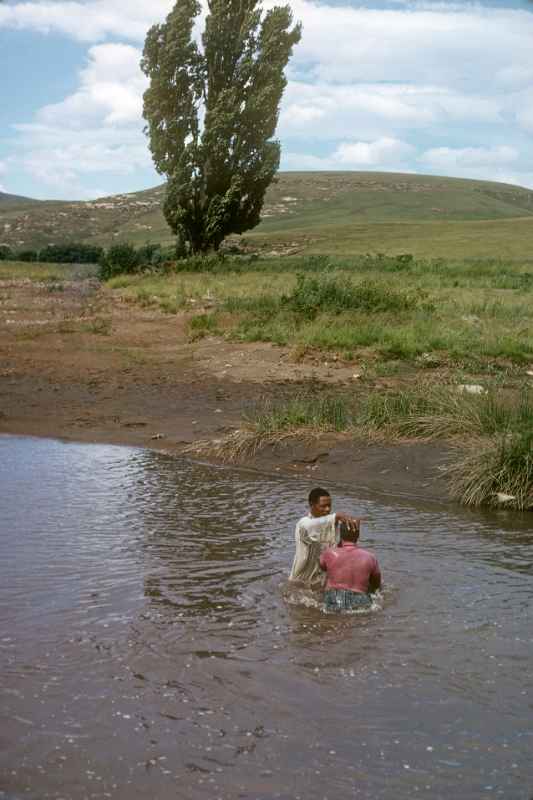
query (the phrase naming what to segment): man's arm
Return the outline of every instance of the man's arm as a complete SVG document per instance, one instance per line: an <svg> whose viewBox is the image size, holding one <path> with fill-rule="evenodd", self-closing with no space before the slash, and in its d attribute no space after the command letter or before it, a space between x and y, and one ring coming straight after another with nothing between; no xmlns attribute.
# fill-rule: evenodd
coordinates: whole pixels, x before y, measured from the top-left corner
<svg viewBox="0 0 533 800"><path fill-rule="evenodd" d="M302 542L307 545L314 543L321 543L330 544L334 543L336 518L336 514L332 514L322 517L305 518L301 522L299 528L299 537Z"/></svg>

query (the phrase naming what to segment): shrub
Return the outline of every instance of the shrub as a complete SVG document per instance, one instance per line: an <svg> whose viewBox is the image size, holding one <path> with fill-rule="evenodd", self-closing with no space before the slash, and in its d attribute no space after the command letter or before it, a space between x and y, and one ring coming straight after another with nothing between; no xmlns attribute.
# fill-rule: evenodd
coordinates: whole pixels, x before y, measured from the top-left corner
<svg viewBox="0 0 533 800"><path fill-rule="evenodd" d="M9 260L13 259L13 254L11 248L7 245L0 245L0 261Z"/></svg>
<svg viewBox="0 0 533 800"><path fill-rule="evenodd" d="M320 312L339 313L350 310L359 310L369 312L380 312L389 311L398 312L410 310L416 307L426 297L422 292L409 293L396 291L388 287L366 281L359 284L354 284L346 278L332 275L324 275L312 276L300 274L297 277L297 284L292 294L284 297L283 302L290 309L312 319Z"/></svg>
<svg viewBox="0 0 533 800"><path fill-rule="evenodd" d="M96 264L100 262L103 254L103 248L93 245L74 242L47 246L39 252L39 261L47 263L67 263L90 264Z"/></svg>
<svg viewBox="0 0 533 800"><path fill-rule="evenodd" d="M186 258L181 258L176 265L176 271L181 272L201 273L205 272L210 273L223 272L228 270L225 265L226 259L222 252L217 254L197 255Z"/></svg>
<svg viewBox="0 0 533 800"><path fill-rule="evenodd" d="M38 262L38 252L35 250L28 249L20 251L16 254L16 259L22 262Z"/></svg>
<svg viewBox="0 0 533 800"><path fill-rule="evenodd" d="M138 270L139 262L138 253L132 245L127 243L122 243L111 246L102 258L100 265L100 275L101 279L106 280L118 274L125 273L133 273Z"/></svg>
<svg viewBox="0 0 533 800"><path fill-rule="evenodd" d="M140 268L160 265L159 264L163 262L161 245L151 243L147 243L137 250L137 263Z"/></svg>

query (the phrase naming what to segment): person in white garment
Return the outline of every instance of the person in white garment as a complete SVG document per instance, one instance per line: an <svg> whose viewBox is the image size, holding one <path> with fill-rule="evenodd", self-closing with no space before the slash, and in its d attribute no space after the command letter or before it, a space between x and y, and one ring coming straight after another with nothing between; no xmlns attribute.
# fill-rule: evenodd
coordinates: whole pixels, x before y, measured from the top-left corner
<svg viewBox="0 0 533 800"><path fill-rule="evenodd" d="M309 493L309 513L297 522L295 533L296 550L289 580L310 583L323 582L323 574L320 567L320 556L323 550L337 544L337 532L336 527L338 523L345 523L349 530L359 530L360 519L338 512L332 512L332 500L329 492L321 487L316 487Z"/></svg>

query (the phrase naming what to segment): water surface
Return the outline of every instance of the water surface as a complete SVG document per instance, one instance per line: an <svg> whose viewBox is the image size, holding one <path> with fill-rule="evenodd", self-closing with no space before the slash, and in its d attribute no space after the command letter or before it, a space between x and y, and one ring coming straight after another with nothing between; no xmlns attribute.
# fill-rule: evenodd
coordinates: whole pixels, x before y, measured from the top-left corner
<svg viewBox="0 0 533 800"><path fill-rule="evenodd" d="M436 798L528 800L533 796L532 638L533 534L530 515L482 514L377 499L355 492L334 492L335 507L369 517L363 543L377 553L387 582L380 611L344 617L328 616L287 591L286 576L293 554L293 524L303 511L309 486L302 480L276 479L196 465L150 452L114 447L77 445L0 436L0 798L154 800L219 798L315 800Z"/></svg>

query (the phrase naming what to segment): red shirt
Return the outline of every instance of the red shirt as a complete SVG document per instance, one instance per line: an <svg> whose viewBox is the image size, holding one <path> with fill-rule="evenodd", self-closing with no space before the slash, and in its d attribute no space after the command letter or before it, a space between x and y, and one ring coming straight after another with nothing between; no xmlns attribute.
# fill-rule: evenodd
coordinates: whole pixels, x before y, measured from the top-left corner
<svg viewBox="0 0 533 800"><path fill-rule="evenodd" d="M374 555L350 542L343 542L342 547L336 547L326 550L320 557L320 567L327 572L326 589L346 589L355 592L368 593L371 588L378 588L381 583L381 575L378 561Z"/></svg>

